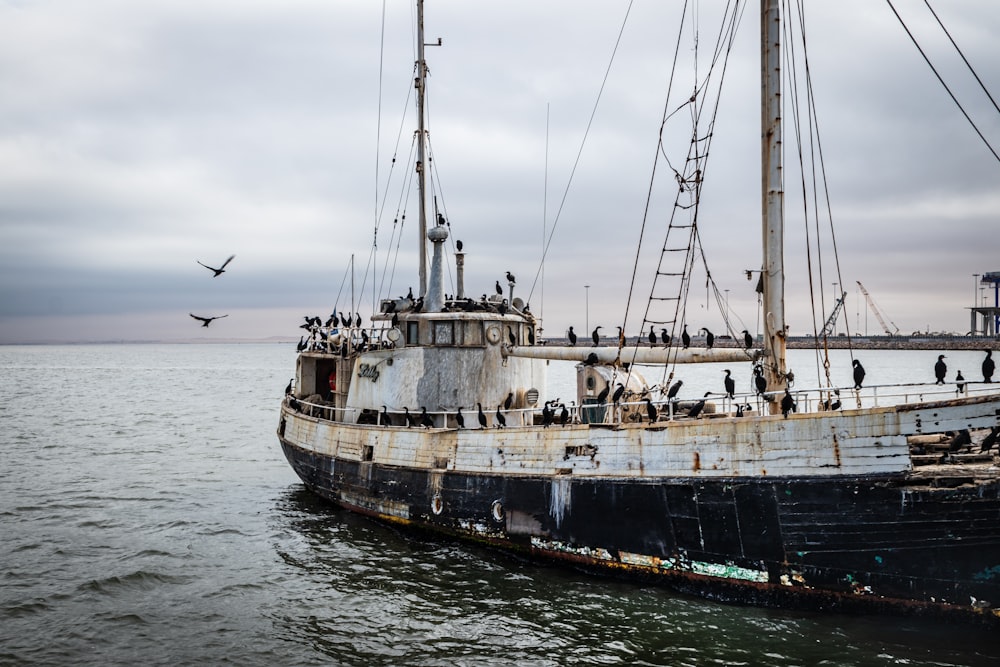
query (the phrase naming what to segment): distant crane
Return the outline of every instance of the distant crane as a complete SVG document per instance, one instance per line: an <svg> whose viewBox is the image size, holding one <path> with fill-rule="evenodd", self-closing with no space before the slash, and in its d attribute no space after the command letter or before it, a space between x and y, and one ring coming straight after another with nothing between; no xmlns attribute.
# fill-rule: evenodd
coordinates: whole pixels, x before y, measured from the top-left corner
<svg viewBox="0 0 1000 667"><path fill-rule="evenodd" d="M832 334L839 314L844 305L846 296L846 292L843 292L840 298L838 298L832 312L826 322L820 334L820 337L826 337Z"/></svg>
<svg viewBox="0 0 1000 667"><path fill-rule="evenodd" d="M889 324L893 327L891 331L888 324L887 326L885 319L877 307L872 298L860 281L856 281L867 302L869 307L877 319L887 335L892 336L899 332L899 329L890 319Z"/></svg>

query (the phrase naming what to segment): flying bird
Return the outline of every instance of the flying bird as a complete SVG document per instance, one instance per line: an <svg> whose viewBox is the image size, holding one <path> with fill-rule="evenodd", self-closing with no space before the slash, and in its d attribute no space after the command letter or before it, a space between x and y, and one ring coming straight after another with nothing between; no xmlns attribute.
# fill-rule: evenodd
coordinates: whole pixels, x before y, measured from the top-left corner
<svg viewBox="0 0 1000 667"><path fill-rule="evenodd" d="M235 257L235 255L231 255L219 268L214 268L202 263L198 260L196 260L197 263L213 272L213 277L217 277L225 272L226 267Z"/></svg>
<svg viewBox="0 0 1000 667"><path fill-rule="evenodd" d="M203 317L199 316L189 313L190 317L202 322L202 326L207 328L212 321L226 317L228 317L228 315L208 317Z"/></svg>
<svg viewBox="0 0 1000 667"><path fill-rule="evenodd" d="M865 370L859 360L855 359L852 363L854 368L853 372L853 376L855 384L855 389L862 389L862 384L866 374Z"/></svg>
<svg viewBox="0 0 1000 667"><path fill-rule="evenodd" d="M947 371L947 365L943 360L946 358L944 354L938 356L937 362L935 364L934 369L936 380L936 384L941 385L945 384L945 378Z"/></svg>

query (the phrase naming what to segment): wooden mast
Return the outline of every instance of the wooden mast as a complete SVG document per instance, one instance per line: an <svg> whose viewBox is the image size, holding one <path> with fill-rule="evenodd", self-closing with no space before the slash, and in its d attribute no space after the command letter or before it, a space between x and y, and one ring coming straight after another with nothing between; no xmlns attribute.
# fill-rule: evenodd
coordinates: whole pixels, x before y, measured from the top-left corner
<svg viewBox="0 0 1000 667"><path fill-rule="evenodd" d="M770 392L777 392L785 387L786 379L786 330L784 308L782 135L781 110L781 20L779 0L761 0L762 140L762 202L763 256L762 273L765 350L768 355L763 368ZM771 401L771 413L778 411L777 398Z"/></svg>

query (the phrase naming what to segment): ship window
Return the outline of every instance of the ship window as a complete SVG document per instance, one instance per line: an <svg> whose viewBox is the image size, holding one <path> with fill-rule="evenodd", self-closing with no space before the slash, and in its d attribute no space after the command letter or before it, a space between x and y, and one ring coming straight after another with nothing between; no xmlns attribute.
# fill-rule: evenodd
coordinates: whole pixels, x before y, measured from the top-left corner
<svg viewBox="0 0 1000 667"><path fill-rule="evenodd" d="M418 336L418 322L407 322L406 344L411 345L415 345L419 343Z"/></svg>
<svg viewBox="0 0 1000 667"><path fill-rule="evenodd" d="M589 390L593 390L595 387L595 382L594 378L591 376L586 378L586 388Z"/></svg>
<svg viewBox="0 0 1000 667"><path fill-rule="evenodd" d="M454 322L436 322L434 325L434 343L438 345L450 345L454 344Z"/></svg>

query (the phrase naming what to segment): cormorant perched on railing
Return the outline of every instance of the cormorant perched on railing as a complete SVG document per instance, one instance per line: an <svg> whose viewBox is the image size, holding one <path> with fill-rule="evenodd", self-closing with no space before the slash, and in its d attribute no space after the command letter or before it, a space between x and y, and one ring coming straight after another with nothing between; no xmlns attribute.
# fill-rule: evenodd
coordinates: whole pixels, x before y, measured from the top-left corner
<svg viewBox="0 0 1000 667"><path fill-rule="evenodd" d="M964 381L965 379L962 375L961 370L958 370L955 380L956 382L956 394L962 394L965 390L965 386Z"/></svg>
<svg viewBox="0 0 1000 667"><path fill-rule="evenodd" d="M742 331L744 338L744 343L745 349L750 349L753 345L754 340L748 330L744 330Z"/></svg>
<svg viewBox="0 0 1000 667"><path fill-rule="evenodd" d="M478 411L478 419L481 429L485 429L487 425L487 420L485 415L482 409L481 403L477 403Z"/></svg>
<svg viewBox="0 0 1000 667"><path fill-rule="evenodd" d="M645 398L648 419L650 423L656 422L658 417L658 413L656 407L654 406L649 398Z"/></svg>
<svg viewBox="0 0 1000 667"><path fill-rule="evenodd" d="M935 384L941 385L945 384L945 377L947 373L947 365L943 360L946 358L944 354L938 356L937 362L935 364L934 369L936 380Z"/></svg>
<svg viewBox="0 0 1000 667"><path fill-rule="evenodd" d="M600 341L600 337L598 332L601 326L596 326L591 335L593 342L593 346L598 346Z"/></svg>
<svg viewBox="0 0 1000 667"><path fill-rule="evenodd" d="M753 370L754 378L754 383L757 395L763 395L767 388L767 381L763 374L763 369L759 364L755 365Z"/></svg>
<svg viewBox="0 0 1000 667"><path fill-rule="evenodd" d="M515 277L510 271L506 271L506 278L509 283L514 284L516 281Z"/></svg>
<svg viewBox="0 0 1000 667"><path fill-rule="evenodd" d="M787 387L785 393L781 401L781 410L784 418L787 418L789 412L796 412L796 404Z"/></svg>
<svg viewBox="0 0 1000 667"><path fill-rule="evenodd" d="M463 406L458 406L455 417L457 425L459 429L465 429L465 423L464 418L462 414Z"/></svg>
<svg viewBox="0 0 1000 667"><path fill-rule="evenodd" d="M514 392L509 392L508 396L504 402L504 409L509 411L512 407L514 396Z"/></svg>
<svg viewBox="0 0 1000 667"><path fill-rule="evenodd" d="M427 412L426 407L421 406L421 416L420 418L421 424L424 428L432 428L434 425L433 420Z"/></svg>
<svg viewBox="0 0 1000 667"><path fill-rule="evenodd" d="M711 331L706 328L701 328L700 331L704 331L706 335L706 348L711 350L714 344L715 336Z"/></svg>
<svg viewBox="0 0 1000 667"><path fill-rule="evenodd" d="M213 272L213 277L217 277L225 272L226 267L235 257L235 255L232 255L226 259L222 266L218 268L214 268L202 263L198 260L196 260L197 263Z"/></svg>
<svg viewBox="0 0 1000 667"><path fill-rule="evenodd" d="M677 380L674 384L670 386L667 395L668 400L675 398L683 384L683 380Z"/></svg>
<svg viewBox="0 0 1000 667"><path fill-rule="evenodd" d="M501 405L498 405L495 415L495 419L497 428L506 428L506 420L504 416L501 412Z"/></svg>
<svg viewBox="0 0 1000 667"><path fill-rule="evenodd" d="M735 385L735 380L731 376L731 371L728 369L725 370L724 386L727 394L730 399L734 399Z"/></svg>
<svg viewBox="0 0 1000 667"><path fill-rule="evenodd" d="M605 387L597 396L597 403L600 405L604 404L610 392L611 386L609 382Z"/></svg>
<svg viewBox="0 0 1000 667"><path fill-rule="evenodd" d="M854 389L862 389L862 384L866 374L865 370L859 360L855 359L852 363L854 368L853 373L853 377L855 384Z"/></svg>
<svg viewBox="0 0 1000 667"><path fill-rule="evenodd" d="M703 398L698 401L687 413L687 417L694 418L700 415L705 406L707 397L712 394L710 392L706 392Z"/></svg>
<svg viewBox="0 0 1000 667"><path fill-rule="evenodd" d="M660 337L661 341L665 347L669 346L672 341L672 337L668 334L666 329L664 327L661 331Z"/></svg>
<svg viewBox="0 0 1000 667"><path fill-rule="evenodd" d="M652 325L649 332L648 338L650 345L653 346L657 343L657 338Z"/></svg>
<svg viewBox="0 0 1000 667"><path fill-rule="evenodd" d="M992 358L992 350L984 350L987 356L982 363L982 371L984 379L984 382L990 383L995 370L995 362Z"/></svg>
<svg viewBox="0 0 1000 667"><path fill-rule="evenodd" d="M683 348L687 349L690 344L691 338L687 330L687 325L685 324L683 328L682 334L681 336Z"/></svg>
<svg viewBox="0 0 1000 667"><path fill-rule="evenodd" d="M574 331L572 326L570 326L568 332L567 337L571 346L575 346L577 342L577 336Z"/></svg>

